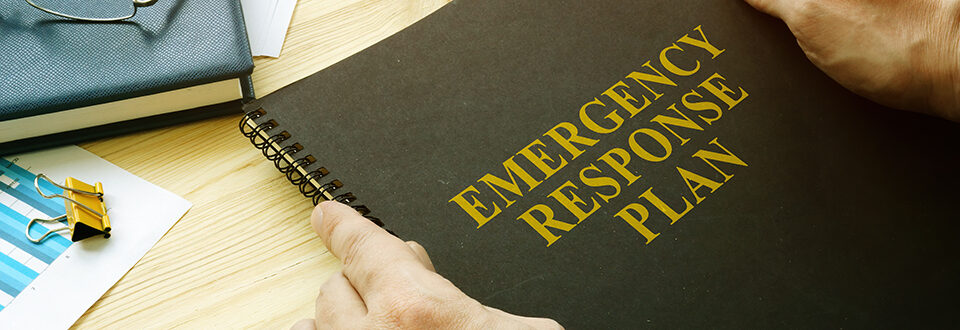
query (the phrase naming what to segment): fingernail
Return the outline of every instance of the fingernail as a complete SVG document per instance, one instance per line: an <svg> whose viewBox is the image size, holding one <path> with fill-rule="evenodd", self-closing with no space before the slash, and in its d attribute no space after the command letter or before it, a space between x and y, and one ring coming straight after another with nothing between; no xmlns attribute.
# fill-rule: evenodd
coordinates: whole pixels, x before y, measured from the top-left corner
<svg viewBox="0 0 960 330"><path fill-rule="evenodd" d="M320 226L322 223L323 217L323 213L321 205L317 205L314 209L311 215L311 223L314 228L314 230L319 232Z"/></svg>

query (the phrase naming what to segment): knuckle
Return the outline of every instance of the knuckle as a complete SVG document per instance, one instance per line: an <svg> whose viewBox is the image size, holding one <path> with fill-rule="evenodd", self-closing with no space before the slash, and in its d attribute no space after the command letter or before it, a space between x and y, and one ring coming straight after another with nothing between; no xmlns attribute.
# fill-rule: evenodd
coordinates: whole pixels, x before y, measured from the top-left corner
<svg viewBox="0 0 960 330"><path fill-rule="evenodd" d="M807 29L819 31L822 27L822 22L836 18L837 10L836 5L819 1L803 1L796 9L794 14L797 20L797 23L807 28Z"/></svg>
<svg viewBox="0 0 960 330"><path fill-rule="evenodd" d="M347 236L344 242L346 246L342 251L347 251L344 255L340 256L344 269L353 268L357 265L357 260L366 250L370 249L369 242L375 234L374 232L367 230L361 230L359 231L354 231L345 235Z"/></svg>
<svg viewBox="0 0 960 330"><path fill-rule="evenodd" d="M801 17L807 17L807 18L815 16L822 14L825 8L825 5L819 1L801 1L797 6L796 4L795 14L797 14Z"/></svg>
<svg viewBox="0 0 960 330"><path fill-rule="evenodd" d="M327 237L332 237L336 229L344 222L345 218L340 212L326 212L323 216L323 220L321 224L321 230L327 234Z"/></svg>
<svg viewBox="0 0 960 330"><path fill-rule="evenodd" d="M456 324L463 318L459 316L462 311L457 300L452 298L434 294L415 289L406 289L384 298L384 307L381 318L386 325L402 328L415 328L420 327L431 328Z"/></svg>
<svg viewBox="0 0 960 330"><path fill-rule="evenodd" d="M402 303L406 304L393 315L399 324L418 324L426 320L436 319L437 310L439 306L434 301L422 299L418 299Z"/></svg>
<svg viewBox="0 0 960 330"><path fill-rule="evenodd" d="M437 308L440 306L431 300L420 297L399 296L401 297L394 297L391 301L387 303L387 308L383 316L384 320L389 324L404 328L416 325L424 325L438 321L438 317Z"/></svg>
<svg viewBox="0 0 960 330"><path fill-rule="evenodd" d="M317 296L315 300L315 314L318 316L329 316L332 314L331 307L328 301L328 299L324 294L323 290L321 289Z"/></svg>

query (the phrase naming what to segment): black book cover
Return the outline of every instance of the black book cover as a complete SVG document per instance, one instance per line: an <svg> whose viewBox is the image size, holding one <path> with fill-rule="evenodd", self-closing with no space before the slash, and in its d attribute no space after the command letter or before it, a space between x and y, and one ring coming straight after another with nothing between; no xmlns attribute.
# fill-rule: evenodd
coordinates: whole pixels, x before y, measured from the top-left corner
<svg viewBox="0 0 960 330"><path fill-rule="evenodd" d="M290 133L278 146L303 145L297 155L317 158L308 168L329 170L321 181L339 180L344 185L331 194L350 192L400 237L424 244L441 274L480 302L521 315L552 317L569 328L616 328L642 326L669 328L862 328L952 324L952 298L958 294L957 216L960 127L953 122L884 108L844 90L808 62L783 23L759 13L741 1L455 1L402 32L354 56L262 99L264 114L256 123L277 123L267 134Z"/></svg>

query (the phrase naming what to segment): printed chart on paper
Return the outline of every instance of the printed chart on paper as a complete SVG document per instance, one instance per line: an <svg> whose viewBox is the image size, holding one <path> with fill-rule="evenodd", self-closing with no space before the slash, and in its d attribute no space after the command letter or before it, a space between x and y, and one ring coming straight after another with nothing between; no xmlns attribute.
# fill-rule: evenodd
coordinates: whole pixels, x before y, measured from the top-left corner
<svg viewBox="0 0 960 330"><path fill-rule="evenodd" d="M0 158L0 310L9 305L18 294L27 289L29 284L69 247L72 243L69 239L58 234L52 235L38 244L30 241L25 237L25 230L28 222L34 218L53 218L65 214L63 200L42 198L35 190L34 181L36 173L32 173L29 166L18 164L18 158L8 159ZM41 179L40 184L45 194L62 192L62 190ZM48 228L41 225L34 225L31 229L31 236L40 237Z"/></svg>

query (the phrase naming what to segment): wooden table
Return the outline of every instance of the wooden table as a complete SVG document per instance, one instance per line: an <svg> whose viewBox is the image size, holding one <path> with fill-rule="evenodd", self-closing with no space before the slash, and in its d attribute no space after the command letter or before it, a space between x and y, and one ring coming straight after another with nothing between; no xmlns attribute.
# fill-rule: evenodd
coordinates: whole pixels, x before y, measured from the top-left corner
<svg viewBox="0 0 960 330"><path fill-rule="evenodd" d="M138 264L94 305L74 326L82 328L211 328L264 327L285 329L299 319L313 316L314 300L320 286L328 276L340 269L340 262L330 254L311 230L308 219L313 206L237 131L240 115L236 115L82 144L84 148L151 182L180 195L195 205ZM447 0L362 1L358 0L299 0L280 59L256 58L253 79L258 96L263 96L355 53L409 25L443 5Z"/></svg>

